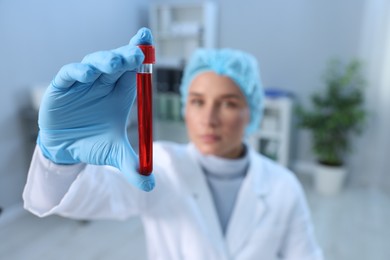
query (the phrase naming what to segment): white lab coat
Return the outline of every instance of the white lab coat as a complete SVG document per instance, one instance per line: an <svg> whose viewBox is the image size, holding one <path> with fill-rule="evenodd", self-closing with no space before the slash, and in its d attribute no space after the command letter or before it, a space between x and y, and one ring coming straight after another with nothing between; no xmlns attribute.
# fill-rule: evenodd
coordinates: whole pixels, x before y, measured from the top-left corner
<svg viewBox="0 0 390 260"><path fill-rule="evenodd" d="M203 172L189 151L191 145L180 145L164 142L154 144L156 187L151 193L142 192L128 184L118 170L111 167L80 164L71 166L57 165L45 159L37 147L34 155L24 193L25 208L37 215L42 216L57 214L68 217L86 219L98 219L102 218L123 219L133 215L140 215L143 221L148 248L149 258L155 260L227 260L274 259L313 260L322 259L321 251L315 242L310 216L302 189L293 174L281 166L249 149L250 163L249 169L238 194L236 204L224 236L221 229L214 203Z"/></svg>

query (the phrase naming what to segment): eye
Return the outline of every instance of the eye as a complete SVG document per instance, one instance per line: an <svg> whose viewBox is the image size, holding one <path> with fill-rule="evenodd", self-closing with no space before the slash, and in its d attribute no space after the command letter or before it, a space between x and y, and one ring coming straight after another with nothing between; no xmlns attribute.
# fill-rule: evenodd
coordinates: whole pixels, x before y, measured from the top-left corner
<svg viewBox="0 0 390 260"><path fill-rule="evenodd" d="M197 98L193 98L191 99L190 100L190 104L196 106L202 106L204 103L205 102L201 99Z"/></svg>
<svg viewBox="0 0 390 260"><path fill-rule="evenodd" d="M225 100L222 102L222 106L228 108L236 108L240 105L236 102L231 100Z"/></svg>

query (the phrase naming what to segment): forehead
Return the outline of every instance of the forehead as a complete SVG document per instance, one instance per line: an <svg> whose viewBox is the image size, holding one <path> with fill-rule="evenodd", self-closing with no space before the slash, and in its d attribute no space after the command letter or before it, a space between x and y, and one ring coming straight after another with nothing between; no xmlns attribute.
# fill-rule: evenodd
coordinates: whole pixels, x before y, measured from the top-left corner
<svg viewBox="0 0 390 260"><path fill-rule="evenodd" d="M189 88L189 93L206 94L211 96L216 95L220 95L233 94L238 96L244 98L243 94L240 89L234 81L227 76L219 75L213 72L203 72L196 76L192 81Z"/></svg>

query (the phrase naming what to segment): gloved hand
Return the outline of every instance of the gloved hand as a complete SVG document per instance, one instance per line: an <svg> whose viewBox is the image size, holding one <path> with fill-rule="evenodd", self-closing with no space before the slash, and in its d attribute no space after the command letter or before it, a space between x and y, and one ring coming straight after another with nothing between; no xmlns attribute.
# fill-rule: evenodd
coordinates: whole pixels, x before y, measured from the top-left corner
<svg viewBox="0 0 390 260"><path fill-rule="evenodd" d="M45 157L58 164L69 164L84 163L98 165L109 165L118 168L130 183L145 191L153 190L155 184L153 174L146 176L141 175L137 172L138 166L138 157L129 143L126 130L128 116L136 95L136 68L143 62L144 56L141 50L135 45L144 44L152 44L152 36L149 29L141 28L131 40L130 44L110 51L100 51L88 55L79 63L68 64L62 67L44 94L39 113L39 133L37 142Z"/></svg>

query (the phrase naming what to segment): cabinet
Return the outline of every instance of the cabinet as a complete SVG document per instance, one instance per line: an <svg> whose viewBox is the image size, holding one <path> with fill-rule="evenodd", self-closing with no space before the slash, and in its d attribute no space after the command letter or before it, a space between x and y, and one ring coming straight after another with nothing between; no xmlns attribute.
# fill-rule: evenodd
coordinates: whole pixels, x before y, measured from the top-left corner
<svg viewBox="0 0 390 260"><path fill-rule="evenodd" d="M184 66L195 49L200 47L211 48L216 47L216 29L217 9L215 3L211 2L203 2L201 3L176 3L152 4L150 11L150 24L154 37L156 52L156 66L173 67L184 67Z"/></svg>
<svg viewBox="0 0 390 260"><path fill-rule="evenodd" d="M258 131L249 137L249 142L257 151L287 167L289 166L290 148L290 142L292 106L292 98L288 96L267 96L266 94L264 105L264 112L261 125Z"/></svg>

